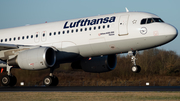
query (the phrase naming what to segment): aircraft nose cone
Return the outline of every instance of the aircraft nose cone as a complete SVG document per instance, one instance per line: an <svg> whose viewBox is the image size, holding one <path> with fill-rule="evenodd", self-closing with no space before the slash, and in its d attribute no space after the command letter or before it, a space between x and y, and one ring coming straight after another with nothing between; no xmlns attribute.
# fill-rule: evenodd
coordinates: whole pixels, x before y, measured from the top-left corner
<svg viewBox="0 0 180 101"><path fill-rule="evenodd" d="M166 33L168 36L172 36L173 40L174 39L177 37L178 33L178 31L174 26L170 25L166 25L164 28L164 31L165 29Z"/></svg>
<svg viewBox="0 0 180 101"><path fill-rule="evenodd" d="M172 26L168 29L170 30L170 34L174 35L175 36L179 35L178 34L178 30L174 27Z"/></svg>

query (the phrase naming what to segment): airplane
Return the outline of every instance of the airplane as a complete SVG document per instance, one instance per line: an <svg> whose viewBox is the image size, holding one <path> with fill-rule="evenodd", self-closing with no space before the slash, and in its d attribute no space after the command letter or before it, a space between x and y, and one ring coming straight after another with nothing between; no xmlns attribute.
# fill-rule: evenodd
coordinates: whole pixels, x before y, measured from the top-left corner
<svg viewBox="0 0 180 101"><path fill-rule="evenodd" d="M106 72L113 70L116 66L117 61L116 58L116 54L124 53L128 53L131 59L132 65L132 72L136 73L140 73L141 67L136 64L136 56L138 51L152 48L160 46L165 44L171 41L176 38L178 34L178 30L173 26L169 24L164 22L161 18L154 14L145 12L129 12L126 8L126 12L95 16L69 20L54 22L18 27L14 28L0 29L0 60L1 73L5 68L8 75L4 75L1 79L1 84L4 86L15 86L17 82L17 78L11 74L11 68L19 68L29 70L38 70L50 68L50 72L48 76L44 78L43 83L46 86L57 86L59 81L57 77L53 73L54 70L59 67L60 64L65 63L71 63L71 67L74 69L81 69L87 72L99 73Z"/></svg>

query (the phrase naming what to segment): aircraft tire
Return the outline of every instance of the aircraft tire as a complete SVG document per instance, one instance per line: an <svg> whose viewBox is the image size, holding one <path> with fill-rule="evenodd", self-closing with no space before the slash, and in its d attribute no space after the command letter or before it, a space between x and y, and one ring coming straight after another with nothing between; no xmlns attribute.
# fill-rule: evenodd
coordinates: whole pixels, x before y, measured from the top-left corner
<svg viewBox="0 0 180 101"><path fill-rule="evenodd" d="M53 76L48 76L44 78L43 83L44 85L48 87L51 86L57 86L59 82L57 77L55 76L51 77Z"/></svg>
<svg viewBox="0 0 180 101"><path fill-rule="evenodd" d="M12 87L16 85L17 81L16 77L13 75L9 77L11 78L10 85L8 85Z"/></svg>
<svg viewBox="0 0 180 101"><path fill-rule="evenodd" d="M141 71L141 67L138 65L133 65L131 69L133 73L139 73Z"/></svg>
<svg viewBox="0 0 180 101"><path fill-rule="evenodd" d="M44 78L43 83L45 86L52 86L53 84L53 77L49 76L48 76Z"/></svg>
<svg viewBox="0 0 180 101"><path fill-rule="evenodd" d="M53 86L57 86L59 82L58 78L55 76L53 76Z"/></svg>
<svg viewBox="0 0 180 101"><path fill-rule="evenodd" d="M17 81L16 77L12 75L13 76L10 76L6 75L2 77L1 80L1 84L4 86L9 86L13 87L17 82Z"/></svg>

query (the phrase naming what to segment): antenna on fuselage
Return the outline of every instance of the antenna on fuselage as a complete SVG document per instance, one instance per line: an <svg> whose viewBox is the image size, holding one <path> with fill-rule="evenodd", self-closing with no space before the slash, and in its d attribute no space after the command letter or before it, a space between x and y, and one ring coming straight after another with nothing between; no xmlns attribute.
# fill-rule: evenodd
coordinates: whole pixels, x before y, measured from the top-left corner
<svg viewBox="0 0 180 101"><path fill-rule="evenodd" d="M129 11L125 6L126 12L130 12Z"/></svg>

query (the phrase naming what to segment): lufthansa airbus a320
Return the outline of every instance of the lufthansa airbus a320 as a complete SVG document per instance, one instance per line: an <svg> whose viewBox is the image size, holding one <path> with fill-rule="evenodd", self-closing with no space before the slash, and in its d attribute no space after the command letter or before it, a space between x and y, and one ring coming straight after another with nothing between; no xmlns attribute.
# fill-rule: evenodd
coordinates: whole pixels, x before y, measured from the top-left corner
<svg viewBox="0 0 180 101"><path fill-rule="evenodd" d="M11 68L19 68L29 70L38 70L50 68L50 72L48 76L44 78L43 83L47 86L56 86L58 83L58 78L53 75L53 71L58 68L60 64L65 63L72 63L71 65L73 69L81 69L87 72L92 72L96 73L107 72L113 70L116 66L116 54L121 53L129 53L132 63L132 72L138 73L141 69L140 66L136 65L136 57L137 51L156 47L167 43L175 39L178 34L177 29L173 26L164 22L161 18L156 15L150 13L142 12L126 12L122 13L117 13L76 19L63 21L24 26L20 27L4 29L0 29L0 64L1 70L6 69L8 75L4 75L1 79L2 86L12 86L16 85L17 80L15 76L11 74Z"/></svg>

